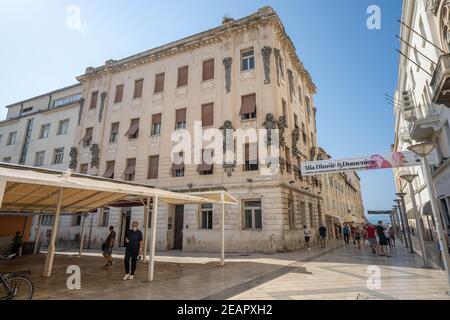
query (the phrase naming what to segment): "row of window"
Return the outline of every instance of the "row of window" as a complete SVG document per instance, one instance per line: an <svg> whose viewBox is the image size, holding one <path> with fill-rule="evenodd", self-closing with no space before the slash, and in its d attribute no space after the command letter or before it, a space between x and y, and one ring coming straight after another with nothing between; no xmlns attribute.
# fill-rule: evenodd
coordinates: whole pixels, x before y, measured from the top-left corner
<svg viewBox="0 0 450 320"><path fill-rule="evenodd" d="M56 148L53 150L52 161L51 159L51 164L55 165L56 164L62 164L64 159L64 154L65 148L63 147L59 147L61 148ZM44 166L46 152L44 151L39 151L35 153L34 161L33 163L35 167L40 167Z"/></svg>
<svg viewBox="0 0 450 320"><path fill-rule="evenodd" d="M67 119L59 121L56 135L63 135L68 133L69 125L69 119ZM48 138L50 131L51 125L52 124L48 123L41 126L38 138L40 139L44 139ZM6 143L7 146L11 145L15 145L17 142L17 131L14 131L9 133L7 138ZM2 141L3 136L1 133L0 136L0 144Z"/></svg>
<svg viewBox="0 0 450 320"><path fill-rule="evenodd" d="M255 57L253 48L241 51L241 71L247 71L255 68ZM202 67L202 81L206 81L213 80L215 76L215 59L204 60ZM177 88L188 86L189 72L189 66L183 66L178 68L177 83ZM154 90L154 94L162 93L164 91L165 83L165 73L163 72L155 75ZM134 87L133 99L141 98L143 94L144 82L144 78L135 80ZM123 101L124 83L116 86L114 98L114 103L119 103ZM90 109L96 109L98 102L99 91L91 92Z"/></svg>

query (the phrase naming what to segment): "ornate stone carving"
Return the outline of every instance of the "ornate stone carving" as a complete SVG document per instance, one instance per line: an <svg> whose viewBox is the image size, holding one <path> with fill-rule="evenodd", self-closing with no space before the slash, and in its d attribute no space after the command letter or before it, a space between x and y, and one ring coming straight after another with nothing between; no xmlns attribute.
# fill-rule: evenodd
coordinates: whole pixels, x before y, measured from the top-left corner
<svg viewBox="0 0 450 320"><path fill-rule="evenodd" d="M267 46L266 46L262 48L262 52L264 71L265 78L264 83L266 84L270 84L271 79L270 78L270 57L272 52L272 48Z"/></svg>
<svg viewBox="0 0 450 320"><path fill-rule="evenodd" d="M301 154L299 149L298 147L298 143L300 139L301 134L300 129L296 127L293 131L292 134L292 155L296 158L300 158Z"/></svg>
<svg viewBox="0 0 450 320"><path fill-rule="evenodd" d="M280 64L279 62L281 57L280 52L280 50L276 48L274 48L273 51L274 54L276 67L277 81L278 86L280 86Z"/></svg>
<svg viewBox="0 0 450 320"><path fill-rule="evenodd" d="M99 159L100 150L98 144L92 144L90 149L91 153L91 160L90 162L91 168L97 168L99 167L99 163L100 157Z"/></svg>
<svg viewBox="0 0 450 320"><path fill-rule="evenodd" d="M441 0L427 0L426 6L426 10L432 13L432 14L436 15L440 4Z"/></svg>
<svg viewBox="0 0 450 320"><path fill-rule="evenodd" d="M80 125L82 117L83 111L85 100L86 99L82 98L79 100L79 104L78 121L78 125Z"/></svg>
<svg viewBox="0 0 450 320"><path fill-rule="evenodd" d="M292 103L293 98L294 88L294 78L292 70L288 69L287 71L288 75L289 89L290 100Z"/></svg>
<svg viewBox="0 0 450 320"><path fill-rule="evenodd" d="M107 96L107 92L103 91L101 94L100 98L101 98L100 104L99 117L99 124L102 121L103 113L105 105L105 101Z"/></svg>
<svg viewBox="0 0 450 320"><path fill-rule="evenodd" d="M69 154L70 156L69 169L74 170L76 170L78 162L77 159L78 151L76 147L71 147L70 153Z"/></svg>
<svg viewBox="0 0 450 320"><path fill-rule="evenodd" d="M266 145L270 146L272 143L272 130L276 129L277 127L277 123L274 116L270 113L268 113L265 118L265 122L262 124L265 129L267 130L266 139Z"/></svg>
<svg viewBox="0 0 450 320"><path fill-rule="evenodd" d="M236 167L236 161L233 156L233 159L227 159L227 151L231 151L234 157L234 151L235 147L234 142L234 132L235 130L233 126L231 121L226 120L223 125L223 126L219 128L222 132L223 138L223 145L224 161L223 166L224 170L227 174L228 177L231 177L235 167Z"/></svg>
<svg viewBox="0 0 450 320"><path fill-rule="evenodd" d="M283 174L285 169L286 169L286 162L284 158L280 157L279 160L279 169L281 174Z"/></svg>
<svg viewBox="0 0 450 320"><path fill-rule="evenodd" d="M232 68L231 70L232 64L232 59L231 57L228 57L224 58L223 62L225 69L225 85L226 91L228 94L231 90L231 74Z"/></svg>
<svg viewBox="0 0 450 320"><path fill-rule="evenodd" d="M284 147L286 143L285 142L285 129L288 128L286 118L285 116L280 116L278 123L279 135L279 145L280 147Z"/></svg>
<svg viewBox="0 0 450 320"><path fill-rule="evenodd" d="M311 147L310 152L310 159L312 162L315 158L316 154L316 149L315 147Z"/></svg>
<svg viewBox="0 0 450 320"><path fill-rule="evenodd" d="M450 1L448 0L444 0L446 1L442 4L440 20L439 24L440 26L440 34L442 46L444 51L448 53L450 52Z"/></svg>

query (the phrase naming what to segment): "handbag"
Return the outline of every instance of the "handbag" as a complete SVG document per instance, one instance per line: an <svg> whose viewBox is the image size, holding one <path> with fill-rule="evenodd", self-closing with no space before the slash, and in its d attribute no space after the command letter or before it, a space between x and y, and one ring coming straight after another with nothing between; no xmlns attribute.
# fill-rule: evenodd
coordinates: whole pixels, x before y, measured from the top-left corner
<svg viewBox="0 0 450 320"><path fill-rule="evenodd" d="M102 245L102 251L105 251L107 247L107 245L105 241Z"/></svg>

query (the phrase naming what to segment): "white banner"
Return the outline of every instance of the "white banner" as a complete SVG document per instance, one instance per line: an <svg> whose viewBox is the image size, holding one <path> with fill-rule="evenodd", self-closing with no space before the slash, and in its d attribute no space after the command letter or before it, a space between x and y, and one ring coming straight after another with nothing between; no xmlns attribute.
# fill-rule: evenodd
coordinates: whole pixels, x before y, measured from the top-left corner
<svg viewBox="0 0 450 320"><path fill-rule="evenodd" d="M414 166L418 166L422 165L423 161L421 157L410 151L405 151L403 152L398 152L388 155L384 155L375 154L367 157L339 160L330 159L326 160L307 162L302 163L301 170L301 175L306 176L338 172L353 171L359 171L381 169L397 168ZM431 165L436 165L438 162L434 155L431 155L427 157Z"/></svg>

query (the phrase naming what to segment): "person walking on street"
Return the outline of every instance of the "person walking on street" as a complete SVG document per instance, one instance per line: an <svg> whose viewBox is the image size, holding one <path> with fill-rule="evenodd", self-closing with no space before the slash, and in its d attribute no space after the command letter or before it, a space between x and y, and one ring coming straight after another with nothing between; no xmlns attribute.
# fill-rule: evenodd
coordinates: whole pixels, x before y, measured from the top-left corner
<svg viewBox="0 0 450 320"><path fill-rule="evenodd" d="M355 229L355 241L358 248L359 249L361 249L361 242L362 236L362 232L361 228L357 227Z"/></svg>
<svg viewBox="0 0 450 320"><path fill-rule="evenodd" d="M350 228L346 222L345 224L342 231L343 233L344 240L345 244L349 244Z"/></svg>
<svg viewBox="0 0 450 320"><path fill-rule="evenodd" d="M104 244L103 255L107 262L105 266L105 268L112 266L113 262L112 256L112 252L116 236L116 232L114 230L114 226L110 226L109 229L109 234Z"/></svg>
<svg viewBox="0 0 450 320"><path fill-rule="evenodd" d="M130 280L134 279L134 276L137 264L138 256L142 251L143 237L142 233L139 229L138 231L139 223L136 221L132 223L132 229L128 230L125 241L126 242L125 261L125 275L123 280ZM130 267L130 259L131 261L131 270Z"/></svg>
<svg viewBox="0 0 450 320"><path fill-rule="evenodd" d="M304 233L304 236L305 242L309 251L311 250L310 244L311 230L308 229L306 225L305 224L303 229Z"/></svg>
<svg viewBox="0 0 450 320"><path fill-rule="evenodd" d="M376 230L375 226L371 224L369 224L366 230L367 236L368 241L373 253L376 254L378 245L377 246Z"/></svg>
<svg viewBox="0 0 450 320"><path fill-rule="evenodd" d="M321 248L325 248L326 246L327 229L322 223L319 228L319 233Z"/></svg>
<svg viewBox="0 0 450 320"><path fill-rule="evenodd" d="M394 228L391 226L389 229L390 239L391 247L396 247L396 234Z"/></svg>
<svg viewBox="0 0 450 320"><path fill-rule="evenodd" d="M390 237L389 226L384 226L384 232L388 245L388 249L392 248L391 247L391 241Z"/></svg>
<svg viewBox="0 0 450 320"><path fill-rule="evenodd" d="M385 228L382 221L379 221L377 226L376 228L379 241L379 252L380 256L389 256L385 251L385 246L387 249L388 244L387 237L386 239L385 232Z"/></svg>

